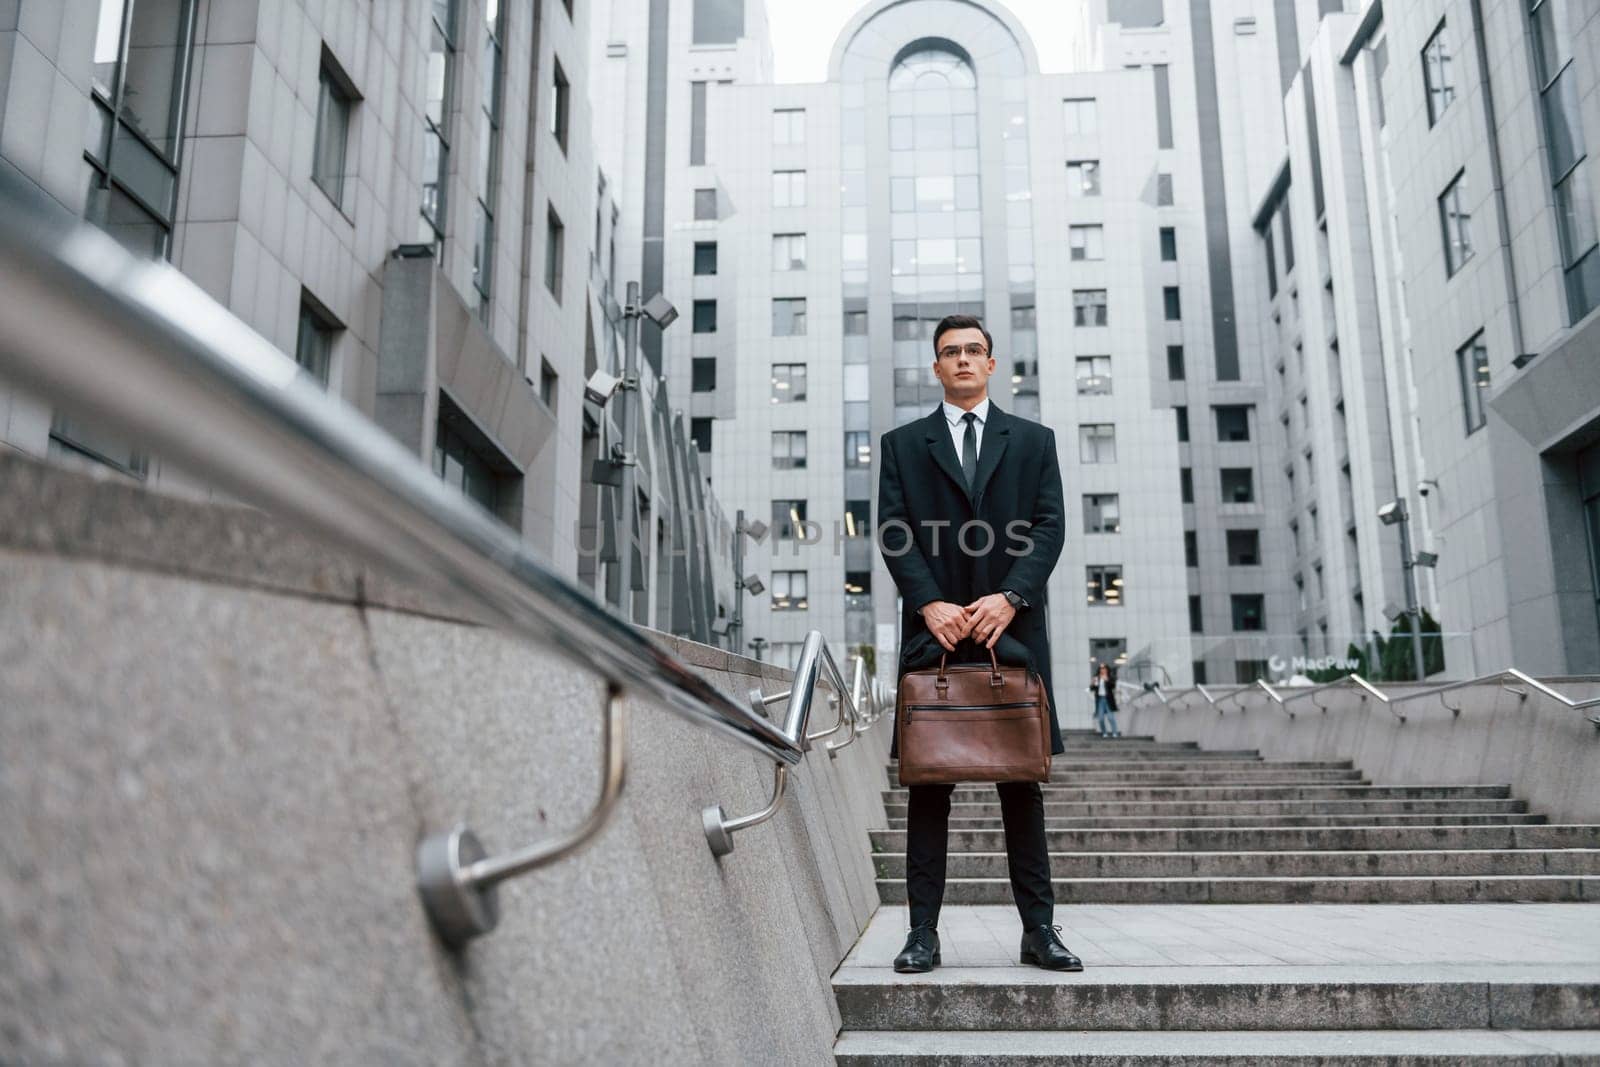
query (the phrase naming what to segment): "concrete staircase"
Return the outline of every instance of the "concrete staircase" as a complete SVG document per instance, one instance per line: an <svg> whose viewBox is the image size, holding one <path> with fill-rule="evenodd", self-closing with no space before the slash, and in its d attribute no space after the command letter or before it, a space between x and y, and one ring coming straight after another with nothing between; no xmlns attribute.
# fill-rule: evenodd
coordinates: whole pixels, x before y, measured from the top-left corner
<svg viewBox="0 0 1600 1067"><path fill-rule="evenodd" d="M1087 731L1069 731L1045 791L1047 829L1062 937L1087 963L1082 975L1051 974L1017 965L1018 922L1011 902L998 805L992 787L958 787L953 798L947 890L940 928L944 965L927 976L897 976L889 965L905 933L905 792L893 776L884 797L889 827L871 832L882 908L834 979L843 1025L835 1056L844 1064L1113 1063L1600 1063L1600 906L1600 865L1600 827L1551 825L1501 785L1372 786L1349 762L1270 762L1249 751L1216 752L1144 738L1101 740Z"/></svg>

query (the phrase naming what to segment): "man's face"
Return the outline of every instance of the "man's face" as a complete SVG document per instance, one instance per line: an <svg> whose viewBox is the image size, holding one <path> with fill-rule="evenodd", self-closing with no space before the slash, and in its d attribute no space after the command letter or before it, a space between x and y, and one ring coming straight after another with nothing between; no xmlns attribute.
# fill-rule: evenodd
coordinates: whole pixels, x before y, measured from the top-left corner
<svg viewBox="0 0 1600 1067"><path fill-rule="evenodd" d="M996 368L996 362L986 343L983 332L976 328L949 329L938 337L934 371L944 389L947 398L955 400L971 399L978 400L986 395L988 380Z"/></svg>

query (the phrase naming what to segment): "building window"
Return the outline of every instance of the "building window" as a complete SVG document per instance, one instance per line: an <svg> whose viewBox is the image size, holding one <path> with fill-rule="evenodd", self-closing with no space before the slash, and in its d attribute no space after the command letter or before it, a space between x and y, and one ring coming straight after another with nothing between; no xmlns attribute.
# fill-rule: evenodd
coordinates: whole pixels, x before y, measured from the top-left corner
<svg viewBox="0 0 1600 1067"><path fill-rule="evenodd" d="M806 270L806 236L803 232L790 234L774 234L772 240L772 270L780 272Z"/></svg>
<svg viewBox="0 0 1600 1067"><path fill-rule="evenodd" d="M846 311L843 316L843 335L848 336L866 336L868 332L868 313L864 311Z"/></svg>
<svg viewBox="0 0 1600 1067"><path fill-rule="evenodd" d="M1074 290L1074 324L1080 327L1108 325L1107 298L1107 291L1103 289L1095 290Z"/></svg>
<svg viewBox="0 0 1600 1067"><path fill-rule="evenodd" d="M1230 596L1232 615L1232 627L1234 631L1264 631L1264 596L1260 594L1234 594Z"/></svg>
<svg viewBox="0 0 1600 1067"><path fill-rule="evenodd" d="M807 606L807 572L802 570L792 571L773 571L771 575L772 583L771 596L772 610L777 611L805 610Z"/></svg>
<svg viewBox="0 0 1600 1067"><path fill-rule="evenodd" d="M805 111L801 109L774 109L773 114L773 145L803 145L805 141Z"/></svg>
<svg viewBox="0 0 1600 1067"><path fill-rule="evenodd" d="M1439 211L1448 276L1453 276L1473 254L1470 232L1470 218L1465 201L1464 171L1457 175L1439 198Z"/></svg>
<svg viewBox="0 0 1600 1067"><path fill-rule="evenodd" d="M1112 393L1111 356L1081 356L1075 358L1076 382L1078 395L1103 395Z"/></svg>
<svg viewBox="0 0 1600 1067"><path fill-rule="evenodd" d="M1115 429L1113 424L1084 424L1079 426L1080 438L1080 462L1087 464L1112 464L1116 463Z"/></svg>
<svg viewBox="0 0 1600 1067"><path fill-rule="evenodd" d="M93 422L81 421L58 408L54 413L49 434L50 455L69 454L88 459L141 480L148 475L148 457L143 451L130 445L116 435L106 432Z"/></svg>
<svg viewBox="0 0 1600 1067"><path fill-rule="evenodd" d="M869 431L849 431L844 434L844 464L847 469L863 469L870 468L872 460L872 452L871 437Z"/></svg>
<svg viewBox="0 0 1600 1067"><path fill-rule="evenodd" d="M1265 680L1270 678L1269 662L1265 660L1255 659L1234 660L1235 675L1236 683L1248 686L1258 680Z"/></svg>
<svg viewBox="0 0 1600 1067"><path fill-rule="evenodd" d="M692 43L697 45L708 44L735 44L744 34L744 0L694 0L692 20Z"/></svg>
<svg viewBox="0 0 1600 1067"><path fill-rule="evenodd" d="M807 465L807 435L805 431L776 431L771 434L771 445L772 465L774 469L805 469Z"/></svg>
<svg viewBox="0 0 1600 1067"><path fill-rule="evenodd" d="M1555 194L1557 220L1565 271L1569 322L1577 322L1600 302L1600 255L1590 255L1598 242L1592 191L1587 177L1586 144L1578 97L1578 69L1572 62L1579 12L1588 8L1556 0L1533 0L1530 16L1533 26L1534 72L1541 99L1546 154Z"/></svg>
<svg viewBox="0 0 1600 1067"><path fill-rule="evenodd" d="M1092 670L1097 671L1099 665L1104 664L1114 669L1119 668L1127 659L1127 640L1123 637L1091 637L1088 641L1089 654Z"/></svg>
<svg viewBox="0 0 1600 1067"><path fill-rule="evenodd" d="M1158 149L1170 149L1174 147L1172 114L1168 64L1152 64L1155 91L1157 118Z"/></svg>
<svg viewBox="0 0 1600 1067"><path fill-rule="evenodd" d="M1199 595L1190 595L1188 599L1189 611L1189 624L1191 633L1199 633L1203 631L1202 601Z"/></svg>
<svg viewBox="0 0 1600 1067"><path fill-rule="evenodd" d="M562 286L564 267L564 225L552 206L547 208L547 227L545 257L545 286L559 304L562 298Z"/></svg>
<svg viewBox="0 0 1600 1067"><path fill-rule="evenodd" d="M568 136L570 117L570 86L558 59L553 59L552 91L550 125L550 130L565 155L568 147Z"/></svg>
<svg viewBox="0 0 1600 1067"><path fill-rule="evenodd" d="M1229 504L1246 504L1254 502L1253 481L1253 468L1222 468L1220 472L1222 501Z"/></svg>
<svg viewBox="0 0 1600 1067"><path fill-rule="evenodd" d="M1092 98L1069 98L1064 101L1065 134L1069 137L1095 135L1098 131L1096 101Z"/></svg>
<svg viewBox="0 0 1600 1067"><path fill-rule="evenodd" d="M538 392L540 399L549 410L554 413L557 409L559 375L547 360L541 357L541 362Z"/></svg>
<svg viewBox="0 0 1600 1067"><path fill-rule="evenodd" d="M692 392L698 393L711 392L717 388L717 360L713 357L693 357L691 364L692 381L691 386Z"/></svg>
<svg viewBox="0 0 1600 1067"><path fill-rule="evenodd" d="M1162 261L1171 262L1177 262L1177 251L1176 232L1174 227L1161 227L1159 231L1160 249L1160 257Z"/></svg>
<svg viewBox="0 0 1600 1067"><path fill-rule="evenodd" d="M1277 296L1278 288L1278 281L1274 238L1273 231L1269 222L1268 226L1260 232L1265 253L1266 263L1266 274L1269 291L1269 301Z"/></svg>
<svg viewBox="0 0 1600 1067"><path fill-rule="evenodd" d="M1430 127L1436 124L1454 98L1453 58L1450 53L1445 33L1447 25L1442 21L1423 49L1422 57Z"/></svg>
<svg viewBox="0 0 1600 1067"><path fill-rule="evenodd" d="M501 520L516 503L515 486L521 475L515 466L503 456L446 395L441 393L432 464L435 475Z"/></svg>
<svg viewBox="0 0 1600 1067"><path fill-rule="evenodd" d="M771 527L777 540L797 540L806 520L806 501L802 499L781 499L771 501Z"/></svg>
<svg viewBox="0 0 1600 1067"><path fill-rule="evenodd" d="M439 0L432 4L431 34L425 76L424 184L421 212L430 227L424 236L430 240L442 239L446 230L450 165L451 137L457 42L457 0Z"/></svg>
<svg viewBox="0 0 1600 1067"><path fill-rule="evenodd" d="M805 170L788 170L786 171L774 171L772 177L772 207L802 207L806 205Z"/></svg>
<svg viewBox="0 0 1600 1067"><path fill-rule="evenodd" d="M705 165L707 89L706 81L701 80L691 81L691 119L689 161L691 166Z"/></svg>
<svg viewBox="0 0 1600 1067"><path fill-rule="evenodd" d="M709 417L693 417L690 421L690 436L696 447L697 451L704 455L712 451L713 429L713 419Z"/></svg>
<svg viewBox="0 0 1600 1067"><path fill-rule="evenodd" d="M1080 198L1097 197L1101 195L1100 174L1100 166L1098 160L1080 160L1067 163L1068 180L1067 191L1069 198Z"/></svg>
<svg viewBox="0 0 1600 1067"><path fill-rule="evenodd" d="M1173 176L1169 173L1157 173L1157 206L1171 206L1175 203L1174 194Z"/></svg>
<svg viewBox="0 0 1600 1067"><path fill-rule="evenodd" d="M1260 566L1259 531L1254 529L1231 529L1226 531L1226 541L1229 566Z"/></svg>
<svg viewBox="0 0 1600 1067"><path fill-rule="evenodd" d="M871 505L868 499L847 499L845 503L844 520L846 536L850 538L863 538L871 535Z"/></svg>
<svg viewBox="0 0 1600 1067"><path fill-rule="evenodd" d="M1084 533L1120 533L1119 494L1084 494L1083 499Z"/></svg>
<svg viewBox="0 0 1600 1067"><path fill-rule="evenodd" d="M1086 569L1087 604L1091 606L1121 606L1124 602L1124 594L1122 570L1121 565L1090 565Z"/></svg>
<svg viewBox="0 0 1600 1067"><path fill-rule="evenodd" d="M1193 472L1191 467L1186 466L1180 468L1180 485L1181 503L1190 504L1194 503L1193 480Z"/></svg>
<svg viewBox="0 0 1600 1067"><path fill-rule="evenodd" d="M1481 332L1457 351L1458 375L1462 394L1467 435L1471 434L1482 427L1486 420L1484 400L1488 393L1490 376L1486 347Z"/></svg>
<svg viewBox="0 0 1600 1067"><path fill-rule="evenodd" d="M716 275L718 271L718 247L716 242L696 242L694 246L694 275Z"/></svg>
<svg viewBox="0 0 1600 1067"><path fill-rule="evenodd" d="M706 300L694 300L692 307L692 332L698 334L714 333L717 329L717 301L713 299Z"/></svg>
<svg viewBox="0 0 1600 1067"><path fill-rule="evenodd" d="M699 188L694 191L694 220L715 220L717 216L717 194L715 188Z"/></svg>
<svg viewBox="0 0 1600 1067"><path fill-rule="evenodd" d="M1179 443L1188 443L1190 439L1190 431L1188 415L1188 409L1186 405L1174 405L1176 419L1177 439Z"/></svg>
<svg viewBox="0 0 1600 1067"><path fill-rule="evenodd" d="M1198 535L1196 530L1184 530L1184 543L1186 567L1195 568L1199 567Z"/></svg>
<svg viewBox="0 0 1600 1067"><path fill-rule="evenodd" d="M1179 288L1170 286L1163 289L1164 312L1166 321L1177 321L1181 319L1181 309Z"/></svg>
<svg viewBox="0 0 1600 1067"><path fill-rule="evenodd" d="M1192 680L1195 685L1203 685L1208 684L1208 675L1206 667L1206 662L1203 660L1194 660L1192 663Z"/></svg>
<svg viewBox="0 0 1600 1067"><path fill-rule="evenodd" d="M295 356L296 361L306 373L324 387L329 385L333 351L338 327L321 307L308 294L303 292L300 308Z"/></svg>
<svg viewBox="0 0 1600 1067"><path fill-rule="evenodd" d="M312 172L313 182L342 210L351 116L358 94L324 45L319 78L319 97Z"/></svg>
<svg viewBox="0 0 1600 1067"><path fill-rule="evenodd" d="M772 335L776 337L793 336L804 336L807 331L805 298L779 298L772 301Z"/></svg>
<svg viewBox="0 0 1600 1067"><path fill-rule="evenodd" d="M495 238L495 218L498 208L498 198L503 90L503 54L505 3L489 3L485 10L485 45L482 60L487 76L483 81L480 100L487 151L480 153L481 171L478 184L473 267L473 283L480 297L480 314L487 317L492 285ZM600 218L597 202L594 256L599 252Z"/></svg>
<svg viewBox="0 0 1600 1067"><path fill-rule="evenodd" d="M772 367L772 403L787 403L804 401L806 397L807 371L805 364L795 363L774 363Z"/></svg>
<svg viewBox="0 0 1600 1067"><path fill-rule="evenodd" d="M1213 407L1216 425L1217 439L1222 442L1250 442L1250 417L1251 405L1218 405Z"/></svg>
<svg viewBox="0 0 1600 1067"><path fill-rule="evenodd" d="M1170 381L1183 381L1186 377L1184 350L1183 345L1167 345L1167 354L1168 375Z"/></svg>
<svg viewBox="0 0 1600 1067"><path fill-rule="evenodd" d="M1069 227L1070 258L1075 261L1098 261L1104 259L1103 236L1103 225L1074 225Z"/></svg>

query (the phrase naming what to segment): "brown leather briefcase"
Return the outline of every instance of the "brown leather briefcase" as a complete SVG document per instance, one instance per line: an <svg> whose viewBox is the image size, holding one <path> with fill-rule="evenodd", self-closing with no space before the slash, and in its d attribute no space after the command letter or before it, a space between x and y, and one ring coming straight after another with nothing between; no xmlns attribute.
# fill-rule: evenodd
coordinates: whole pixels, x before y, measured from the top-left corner
<svg viewBox="0 0 1600 1067"><path fill-rule="evenodd" d="M898 687L896 726L898 734L899 780L904 785L1048 780L1051 757L1049 712L1044 687L1038 674L1025 668L1000 667L991 648L989 667L973 663L948 666L943 655L937 669L912 670L902 676Z"/></svg>

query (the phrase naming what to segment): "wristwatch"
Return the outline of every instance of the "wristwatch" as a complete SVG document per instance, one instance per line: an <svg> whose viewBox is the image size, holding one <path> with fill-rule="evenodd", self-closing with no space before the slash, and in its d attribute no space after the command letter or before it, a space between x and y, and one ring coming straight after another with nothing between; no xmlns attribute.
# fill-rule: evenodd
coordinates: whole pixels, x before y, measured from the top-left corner
<svg viewBox="0 0 1600 1067"><path fill-rule="evenodd" d="M1018 594L1009 589L1001 590L1002 595L1006 598L1009 604L1016 610L1020 610L1027 606L1027 602Z"/></svg>

